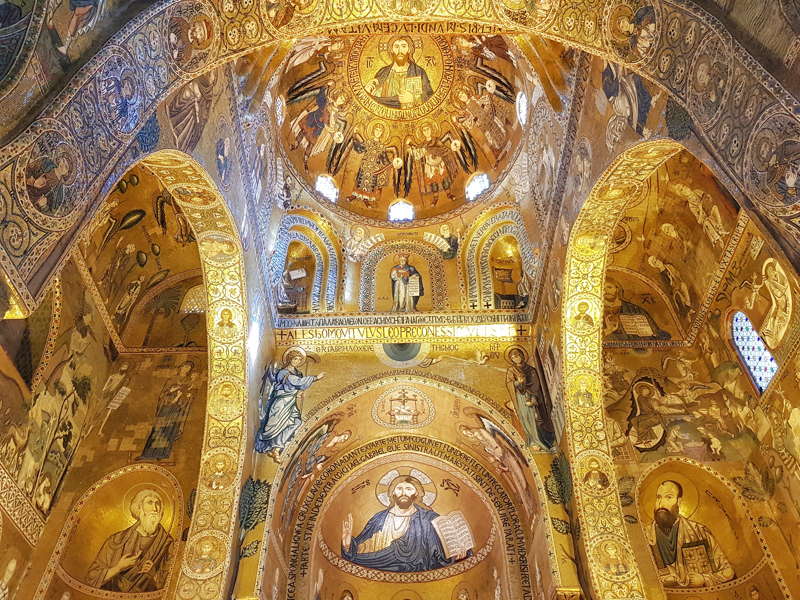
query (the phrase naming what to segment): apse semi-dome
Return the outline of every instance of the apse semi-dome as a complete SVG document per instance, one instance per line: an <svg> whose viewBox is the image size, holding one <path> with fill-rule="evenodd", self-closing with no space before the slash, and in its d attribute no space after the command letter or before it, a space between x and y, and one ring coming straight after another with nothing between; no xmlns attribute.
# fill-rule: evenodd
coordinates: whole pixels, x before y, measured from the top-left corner
<svg viewBox="0 0 800 600"><path fill-rule="evenodd" d="M311 194L340 212L347 212L381 224L399 223L389 218L390 208L402 200L412 204L415 223L468 208L467 185L477 174L493 188L504 178L518 150L523 131L519 121L518 97L531 98L526 81L531 81L529 65L513 42L505 36L385 35L372 35L301 39L289 54L273 91L278 98L276 121L285 156L295 175ZM338 195L319 194L317 181L335 183Z"/></svg>

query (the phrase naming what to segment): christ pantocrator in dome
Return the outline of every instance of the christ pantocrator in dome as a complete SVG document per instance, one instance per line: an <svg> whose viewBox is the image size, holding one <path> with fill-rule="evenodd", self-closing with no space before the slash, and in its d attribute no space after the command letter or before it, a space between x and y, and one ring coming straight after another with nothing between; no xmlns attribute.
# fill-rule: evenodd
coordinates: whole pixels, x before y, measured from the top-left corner
<svg viewBox="0 0 800 600"><path fill-rule="evenodd" d="M365 87L366 91L379 103L390 108L407 109L422 105L433 95L433 90L426 70L414 61L414 42L409 36L397 36L390 39L388 46L392 62L379 69L372 80Z"/></svg>

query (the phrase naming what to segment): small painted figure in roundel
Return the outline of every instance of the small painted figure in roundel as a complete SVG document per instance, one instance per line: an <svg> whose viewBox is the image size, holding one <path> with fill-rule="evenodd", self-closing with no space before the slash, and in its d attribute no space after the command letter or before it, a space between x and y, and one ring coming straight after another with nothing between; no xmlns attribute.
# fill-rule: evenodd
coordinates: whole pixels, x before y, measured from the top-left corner
<svg viewBox="0 0 800 600"><path fill-rule="evenodd" d="M317 4L316 0L276 0L273 2L267 2L266 6L268 19L275 28L279 29L289 24L292 20L296 12L305 15L309 14L315 10Z"/></svg>
<svg viewBox="0 0 800 600"><path fill-rule="evenodd" d="M170 20L168 38L171 57L180 65L187 65L195 53L208 49L213 40L214 26L210 17L203 14L198 14L188 19L182 16L173 16Z"/></svg>
<svg viewBox="0 0 800 600"><path fill-rule="evenodd" d="M52 152L47 152L47 144L37 141L26 168L26 187L29 198L34 207L44 214L54 217L64 216L70 213L74 207L76 199L71 187L76 181L78 170L78 160L73 150L65 144L58 144Z"/></svg>
<svg viewBox="0 0 800 600"><path fill-rule="evenodd" d="M612 44L619 55L624 59L637 61L647 56L657 40L656 14L655 9L652 5L644 5L637 8L631 6L626 2L611 11L608 26Z"/></svg>
<svg viewBox="0 0 800 600"><path fill-rule="evenodd" d="M800 140L789 139L782 142L769 156L767 170L767 181L780 203L786 206L790 206L800 203Z"/></svg>

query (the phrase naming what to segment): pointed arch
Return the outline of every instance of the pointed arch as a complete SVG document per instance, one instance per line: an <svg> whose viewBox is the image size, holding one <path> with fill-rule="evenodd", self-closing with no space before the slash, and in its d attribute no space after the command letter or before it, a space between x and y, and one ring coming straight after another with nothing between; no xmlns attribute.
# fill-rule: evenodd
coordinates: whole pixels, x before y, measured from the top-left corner
<svg viewBox="0 0 800 600"><path fill-rule="evenodd" d="M334 236L332 228L328 222L307 210L299 210L288 213L282 218L278 233L278 239L270 270L270 283L273 290L280 283L289 246L292 241L299 241L309 248L314 255L318 265L313 283L311 307L314 312L331 312L335 310L337 301L341 266L342 262L340 245Z"/></svg>
<svg viewBox="0 0 800 600"><path fill-rule="evenodd" d="M604 305L603 293L612 231L623 214L628 203L635 201L644 190L646 181L663 163L682 150L683 146L669 139L637 145L620 156L611 164L592 189L572 228L565 263L561 313L562 326L563 370L566 422L571 435L565 436L568 452L572 463L579 472L588 460L597 460L610 475L615 468L606 432L603 398L602 326ZM610 485L601 493L588 487L586 483L577 478L573 479L574 496L583 533L582 537L586 553L591 557L601 550L601 544L614 540L629 556L635 556L629 541L615 477L609 476ZM588 571L595 597L604 598L643 598L645 587L637 564L623 576L612 578L593 562L589 560ZM586 320L571 318L582 312L590 316L592 325L586 325Z"/></svg>
<svg viewBox="0 0 800 600"><path fill-rule="evenodd" d="M516 207L504 205L489 210L477 220L466 236L459 260L467 292L462 299L462 308L466 309L475 306L481 307L487 304L493 307L494 301L492 282L492 276L489 257L493 244L499 239L507 235L513 236L518 243L523 271L535 279L540 265L530 241L521 215Z"/></svg>
<svg viewBox="0 0 800 600"><path fill-rule="evenodd" d="M240 483L247 447L247 410L246 399L247 381L246 342L248 328L245 277L241 243L234 223L223 198L212 179L196 161L180 151L162 150L140 161L156 175L182 208L197 240L206 294L209 368L205 434L202 442L200 470L192 520L183 554L176 588L181 597L223 598L232 564L233 545L237 523L237 505L241 487ZM213 487L202 477L208 466L221 453L230 453L239 458L231 467L236 470L227 485ZM192 547L203 538L215 538L223 551L214 557L213 569L196 572L190 559ZM223 309L232 312L234 326L222 332L214 325ZM225 250L220 250L220 242L225 240Z"/></svg>

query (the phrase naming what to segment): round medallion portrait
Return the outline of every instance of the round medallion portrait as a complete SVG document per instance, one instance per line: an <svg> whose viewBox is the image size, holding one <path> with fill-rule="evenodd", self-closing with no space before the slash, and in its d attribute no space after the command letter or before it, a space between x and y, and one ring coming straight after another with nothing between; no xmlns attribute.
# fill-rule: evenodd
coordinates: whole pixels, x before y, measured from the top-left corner
<svg viewBox="0 0 800 600"><path fill-rule="evenodd" d="M347 70L349 83L357 101L371 113L379 117L397 120L415 120L432 111L445 99L454 79L454 60L451 47L446 38L439 36L384 35L380 36L361 36L354 41L349 53Z"/></svg>

